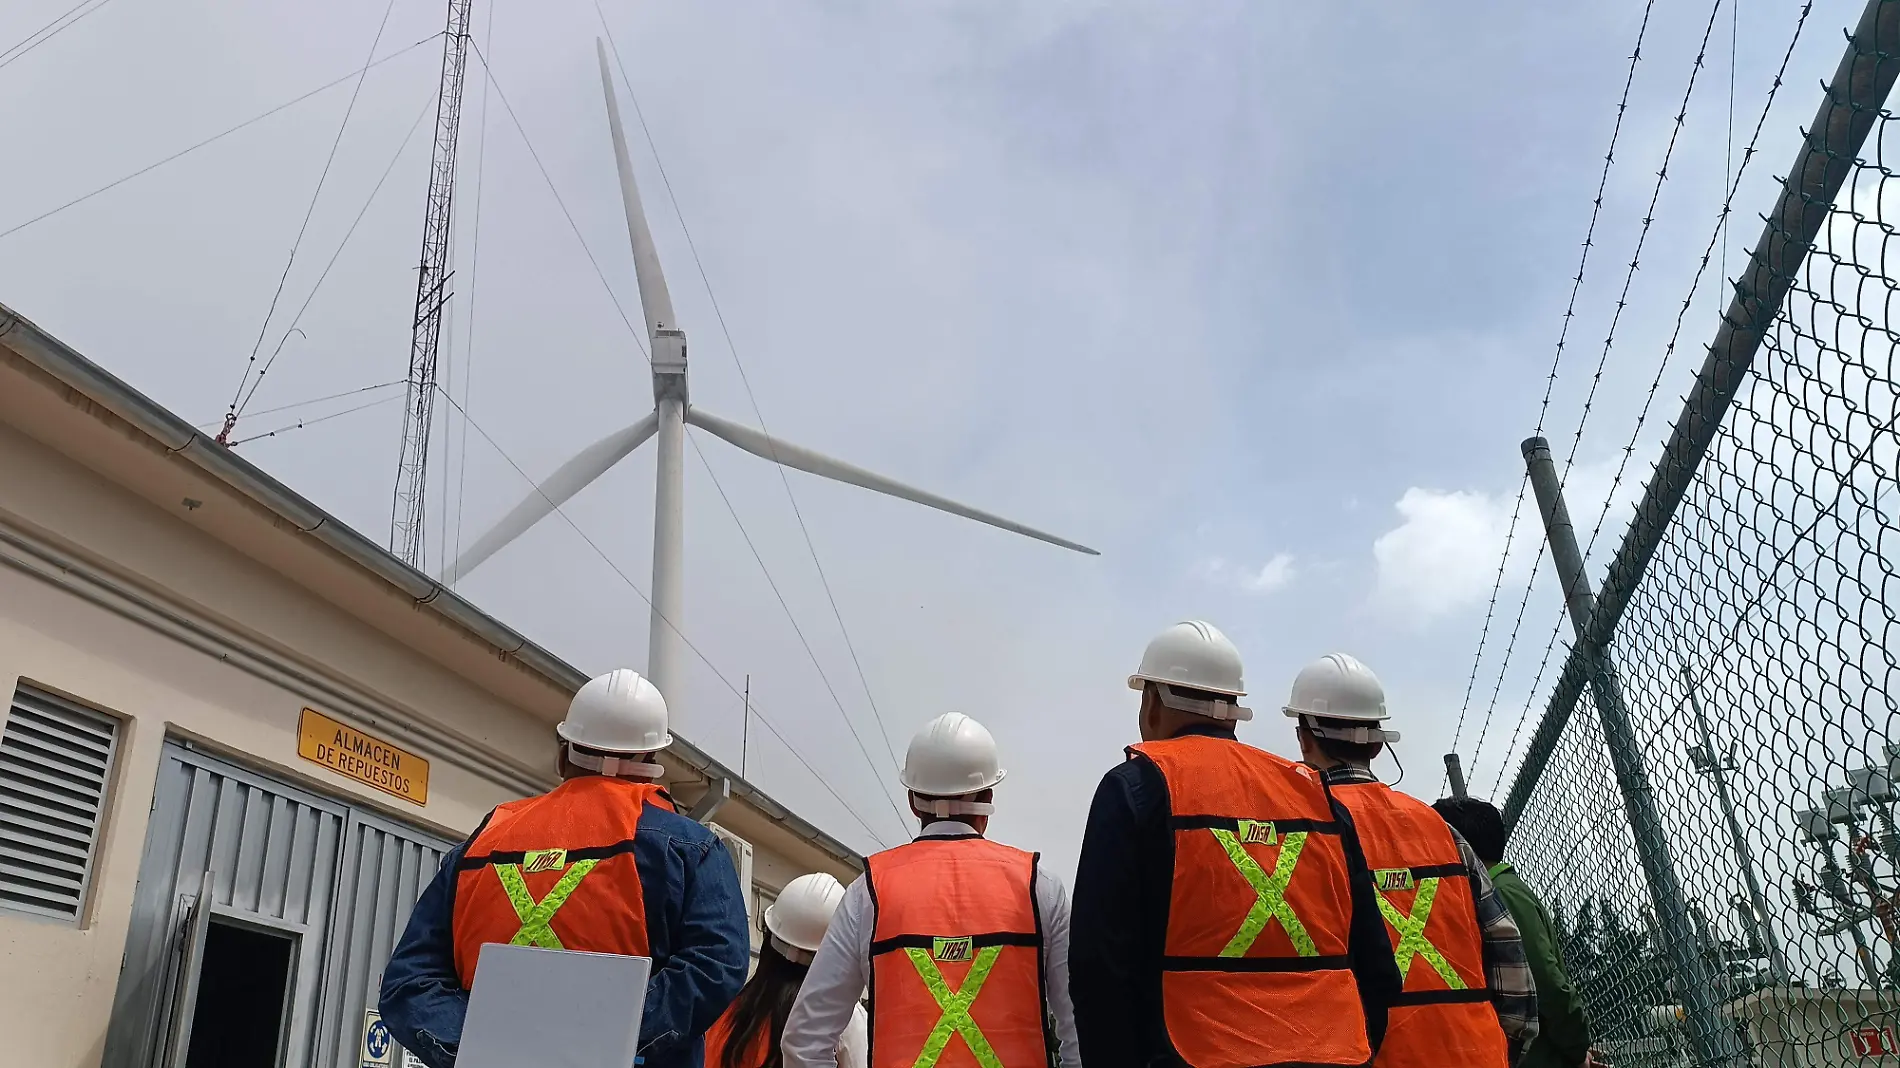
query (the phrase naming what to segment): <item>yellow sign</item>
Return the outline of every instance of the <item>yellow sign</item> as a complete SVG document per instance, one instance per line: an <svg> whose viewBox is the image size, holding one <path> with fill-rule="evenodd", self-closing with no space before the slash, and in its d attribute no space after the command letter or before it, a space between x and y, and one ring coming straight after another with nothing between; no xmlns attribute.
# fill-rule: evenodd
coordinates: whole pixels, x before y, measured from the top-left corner
<svg viewBox="0 0 1900 1068"><path fill-rule="evenodd" d="M300 715L298 752L300 756L341 774L418 805L426 805L430 768L427 760L341 723L309 708L304 708Z"/></svg>

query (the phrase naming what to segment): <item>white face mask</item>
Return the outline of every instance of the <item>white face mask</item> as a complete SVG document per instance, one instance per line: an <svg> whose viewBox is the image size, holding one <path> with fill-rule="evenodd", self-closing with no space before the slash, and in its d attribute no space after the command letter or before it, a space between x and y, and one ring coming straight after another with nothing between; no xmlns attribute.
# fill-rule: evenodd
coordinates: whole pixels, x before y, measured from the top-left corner
<svg viewBox="0 0 1900 1068"><path fill-rule="evenodd" d="M631 779L656 780L662 777L664 770L660 764L644 759L644 754L626 755L603 754L594 755L577 752L571 744L565 747L566 761L573 766L592 771L611 777Z"/></svg>

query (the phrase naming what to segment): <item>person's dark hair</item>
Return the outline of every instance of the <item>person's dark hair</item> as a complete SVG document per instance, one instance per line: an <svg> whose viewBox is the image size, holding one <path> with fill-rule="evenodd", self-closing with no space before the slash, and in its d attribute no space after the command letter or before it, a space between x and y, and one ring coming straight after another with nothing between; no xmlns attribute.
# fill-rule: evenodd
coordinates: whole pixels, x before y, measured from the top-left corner
<svg viewBox="0 0 1900 1068"><path fill-rule="evenodd" d="M1463 798L1444 798L1434 802L1433 807L1447 823L1461 834L1485 864L1496 864L1502 860L1505 838L1502 816L1498 809L1487 801L1467 797Z"/></svg>
<svg viewBox="0 0 1900 1068"><path fill-rule="evenodd" d="M760 1068L780 1068L782 1062L780 1044L791 1008L808 971L808 965L791 961L776 949L768 935L761 948L757 966L734 1001L732 1027L718 1068L754 1068L743 1060L763 1028L769 1039L767 1054Z"/></svg>
<svg viewBox="0 0 1900 1068"><path fill-rule="evenodd" d="M1370 765L1385 749L1383 742L1356 743L1325 737L1312 733L1313 740L1320 752L1332 760L1353 764ZM1322 727L1350 728L1363 725L1352 721L1321 719L1314 717L1314 721Z"/></svg>

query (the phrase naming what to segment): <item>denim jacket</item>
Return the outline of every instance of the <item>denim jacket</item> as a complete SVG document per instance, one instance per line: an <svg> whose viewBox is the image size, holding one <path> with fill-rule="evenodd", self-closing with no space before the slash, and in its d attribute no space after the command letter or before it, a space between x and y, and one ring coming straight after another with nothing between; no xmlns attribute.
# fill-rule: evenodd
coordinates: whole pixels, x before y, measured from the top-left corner
<svg viewBox="0 0 1900 1068"><path fill-rule="evenodd" d="M735 868L727 851L707 828L682 815L649 805L639 819L633 851L642 888L653 969L647 992L639 1040L641 1068L703 1068L703 1035L734 999L746 978L750 950L747 918ZM380 1012L394 1039L432 1068L453 1068L469 999L455 967L452 922L458 865L469 843L465 842L445 855L440 869L414 907L405 930L386 965L380 993Z"/></svg>

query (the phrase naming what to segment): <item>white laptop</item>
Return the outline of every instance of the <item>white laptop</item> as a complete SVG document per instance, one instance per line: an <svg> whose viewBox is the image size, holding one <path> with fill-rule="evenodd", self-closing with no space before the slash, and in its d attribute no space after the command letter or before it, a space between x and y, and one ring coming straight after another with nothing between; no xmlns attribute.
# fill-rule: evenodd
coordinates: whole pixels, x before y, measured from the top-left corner
<svg viewBox="0 0 1900 1068"><path fill-rule="evenodd" d="M629 1068L633 1067L652 960L644 957L540 949L535 947L493 943L482 946L457 1060L458 1068Z"/></svg>

